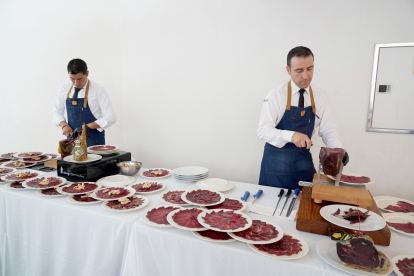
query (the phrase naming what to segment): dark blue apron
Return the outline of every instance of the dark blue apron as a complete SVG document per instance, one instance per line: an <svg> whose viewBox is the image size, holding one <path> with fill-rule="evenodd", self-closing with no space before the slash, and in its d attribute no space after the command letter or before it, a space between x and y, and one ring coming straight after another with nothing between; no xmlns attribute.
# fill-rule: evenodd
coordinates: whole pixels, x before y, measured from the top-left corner
<svg viewBox="0 0 414 276"><path fill-rule="evenodd" d="M93 115L91 111L87 102L87 98L88 94L90 81L88 80L84 98L72 99L68 98L72 89L73 85L70 87L66 100L66 104L68 123L70 127L74 130L78 127L82 125L83 123L88 124L97 120ZM86 134L86 138L87 146L101 145L105 145L105 135L104 131L100 132L96 129L90 129Z"/></svg>
<svg viewBox="0 0 414 276"><path fill-rule="evenodd" d="M312 182L313 177L316 172L310 151L305 148L300 148L290 142L283 147L279 148L267 143L265 145L260 174L259 185L292 189L301 188L298 184L299 181L307 181ZM276 127L278 129L299 132L307 135L311 139L314 128L315 120L315 106L311 87L310 92L312 106L306 107L307 108L290 106L291 98L291 82L288 83L288 101L286 110L281 120Z"/></svg>

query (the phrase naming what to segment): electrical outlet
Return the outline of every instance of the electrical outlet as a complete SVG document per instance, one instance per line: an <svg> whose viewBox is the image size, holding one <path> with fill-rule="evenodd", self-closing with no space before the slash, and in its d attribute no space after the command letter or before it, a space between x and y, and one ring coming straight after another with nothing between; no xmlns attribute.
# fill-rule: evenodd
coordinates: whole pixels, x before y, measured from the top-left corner
<svg viewBox="0 0 414 276"><path fill-rule="evenodd" d="M379 85L378 90L379 93L390 93L390 85Z"/></svg>

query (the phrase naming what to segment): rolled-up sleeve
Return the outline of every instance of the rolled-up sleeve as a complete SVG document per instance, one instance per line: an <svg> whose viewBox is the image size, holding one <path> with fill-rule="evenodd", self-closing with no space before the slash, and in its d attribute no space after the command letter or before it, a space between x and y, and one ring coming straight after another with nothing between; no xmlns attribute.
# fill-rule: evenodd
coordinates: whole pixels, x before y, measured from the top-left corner
<svg viewBox="0 0 414 276"><path fill-rule="evenodd" d="M62 93L63 89L63 85L62 85L59 90L58 93L55 103L53 111L53 120L52 122L54 126L58 127L61 121L66 121L64 114L65 114L65 100Z"/></svg>
<svg viewBox="0 0 414 276"><path fill-rule="evenodd" d="M339 135L337 131L337 127L332 114L331 109L330 103L328 99L326 99L326 102L324 106L324 110L321 119L318 133L327 147L334 148L342 148L342 144L339 139Z"/></svg>
<svg viewBox="0 0 414 276"><path fill-rule="evenodd" d="M103 117L94 121L101 127L97 129L99 130L98 131L102 132L103 130L108 128L114 124L115 124L117 119L116 116L115 112L108 95L105 89L103 87L98 93L98 104L101 111Z"/></svg>

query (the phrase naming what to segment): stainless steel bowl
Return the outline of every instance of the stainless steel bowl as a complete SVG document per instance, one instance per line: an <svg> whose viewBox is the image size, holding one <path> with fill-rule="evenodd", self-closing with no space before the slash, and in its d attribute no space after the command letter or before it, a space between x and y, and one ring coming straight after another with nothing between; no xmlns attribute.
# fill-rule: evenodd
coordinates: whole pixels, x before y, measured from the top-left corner
<svg viewBox="0 0 414 276"><path fill-rule="evenodd" d="M142 164L141 162L133 161L124 161L126 162L121 162L116 164L120 169L120 173L124 175L132 176L139 172L139 171L141 168ZM124 167L124 165L129 165L129 167Z"/></svg>

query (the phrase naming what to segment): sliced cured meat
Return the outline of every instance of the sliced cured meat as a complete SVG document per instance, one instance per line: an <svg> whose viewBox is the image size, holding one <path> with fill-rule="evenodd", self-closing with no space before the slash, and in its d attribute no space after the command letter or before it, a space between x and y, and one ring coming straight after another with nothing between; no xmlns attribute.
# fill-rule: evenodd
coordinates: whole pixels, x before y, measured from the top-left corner
<svg viewBox="0 0 414 276"><path fill-rule="evenodd" d="M119 200L112 200L107 202L106 205L108 207L112 209L119 210L125 210L132 209L138 207L144 203L144 199L136 196L132 196Z"/></svg>
<svg viewBox="0 0 414 276"><path fill-rule="evenodd" d="M23 161L26 162L39 162L44 161L50 158L47 157L49 156L43 155L42 156L38 156L29 158L23 158Z"/></svg>
<svg viewBox="0 0 414 276"><path fill-rule="evenodd" d="M414 205L411 204L403 201L398 201L397 204L397 206L391 205L387 206L385 209L396 212L400 212L407 213L414 212Z"/></svg>
<svg viewBox="0 0 414 276"><path fill-rule="evenodd" d="M73 198L75 201L82 202L94 202L99 201L91 197L91 193L88 193L84 195L74 195Z"/></svg>
<svg viewBox="0 0 414 276"><path fill-rule="evenodd" d="M197 234L198 232L201 236L215 240L229 240L233 239L230 235L225 232L221 232L212 230L208 229L210 230L198 231Z"/></svg>
<svg viewBox="0 0 414 276"><path fill-rule="evenodd" d="M414 258L408 259L410 258L404 258L403 260L399 260L396 264L396 265L400 271L404 276L414 276Z"/></svg>
<svg viewBox="0 0 414 276"><path fill-rule="evenodd" d="M221 195L213 191L205 190L195 190L186 194L185 198L189 201L196 204L213 204L219 202L221 199Z"/></svg>
<svg viewBox="0 0 414 276"><path fill-rule="evenodd" d="M239 201L234 199L225 198L225 199L222 203L215 205L205 207L208 209L224 209L233 210L235 211L240 210L243 208L243 204Z"/></svg>
<svg viewBox="0 0 414 276"><path fill-rule="evenodd" d="M341 212L339 208L338 209L338 210L331 215L336 216L338 216L340 213Z"/></svg>
<svg viewBox="0 0 414 276"><path fill-rule="evenodd" d="M17 181L15 181L11 183L10 186L10 187L20 189L25 189L25 187L21 184L25 181L19 181L21 182Z"/></svg>
<svg viewBox="0 0 414 276"><path fill-rule="evenodd" d="M161 206L163 207L155 208L153 209L148 212L146 216L151 222L158 224L169 225L169 223L167 220L167 215L171 212L180 208L174 207L167 207Z"/></svg>
<svg viewBox="0 0 414 276"><path fill-rule="evenodd" d="M187 204L186 202L182 200L181 195L185 191L170 191L166 193L165 193L162 198L167 202L174 204Z"/></svg>
<svg viewBox="0 0 414 276"><path fill-rule="evenodd" d="M53 187L61 184L62 182L63 181L59 178L55 177L50 177L44 178L46 177L40 177L42 178L37 178L26 182L26 185L33 188L42 188Z"/></svg>
<svg viewBox="0 0 414 276"><path fill-rule="evenodd" d="M269 254L280 256L288 256L297 255L301 250L302 252L302 244L298 241L300 240L295 239L291 236L287 235L284 235L282 239L278 241L273 243L260 245L256 244L252 245L261 251L266 252Z"/></svg>
<svg viewBox="0 0 414 276"><path fill-rule="evenodd" d="M167 170L159 169L153 169L143 172L143 175L147 177L161 177L169 175L171 173Z"/></svg>
<svg viewBox="0 0 414 276"><path fill-rule="evenodd" d="M371 181L370 178L369 178L365 176L361 176L361 177L346 175L342 174L340 180L344 182L352 183L356 183L361 184L367 183Z"/></svg>
<svg viewBox="0 0 414 276"><path fill-rule="evenodd" d="M210 213L208 213L202 218L204 222L214 228L216 228L222 230L234 230L245 227L248 223L248 221L242 215L238 214L233 211L222 211L222 210L217 212L213 211Z"/></svg>
<svg viewBox="0 0 414 276"><path fill-rule="evenodd" d="M103 199L117 199L123 197L124 197L130 194L130 191L124 188L120 187L111 187L109 188L105 188L100 190L96 192L96 196Z"/></svg>
<svg viewBox="0 0 414 276"><path fill-rule="evenodd" d="M385 274L389 270L390 266L390 262L388 258L381 252L376 249L371 238L368 236L363 236L350 240L348 240L343 244L339 242L336 243L337 250L337 254L342 263L347 266L352 268L381 274Z"/></svg>
<svg viewBox="0 0 414 276"><path fill-rule="evenodd" d="M35 172L21 172L17 173L12 173L5 176L6 179L9 180L18 180L16 181L24 180L32 178L37 177L39 174Z"/></svg>
<svg viewBox="0 0 414 276"><path fill-rule="evenodd" d="M0 164L6 162L10 161L10 159L6 159L0 158Z"/></svg>
<svg viewBox="0 0 414 276"><path fill-rule="evenodd" d="M94 183L80 182L82 183L74 183L69 186L65 187L62 188L62 191L68 193L75 193L73 194L86 193L92 191L98 187L98 185Z"/></svg>
<svg viewBox="0 0 414 276"><path fill-rule="evenodd" d="M14 169L9 168L0 168L0 176L7 174L14 171L12 170Z"/></svg>
<svg viewBox="0 0 414 276"><path fill-rule="evenodd" d="M117 148L114 146L106 145L103 145L99 146L94 146L90 148L90 150L95 151L107 151L114 150Z"/></svg>
<svg viewBox="0 0 414 276"><path fill-rule="evenodd" d="M24 153L20 153L16 156L22 158L29 157L33 157L42 155L42 152L22 152Z"/></svg>
<svg viewBox="0 0 414 276"><path fill-rule="evenodd" d="M358 209L354 209L350 208L348 211L344 211L345 214L341 216L340 214L340 210L338 207L338 209L335 213L331 214L334 216L341 217L346 220L350 221L350 224L361 223L365 222L365 220L371 215L367 214L369 213L368 209L366 212L359 211Z"/></svg>
<svg viewBox="0 0 414 276"><path fill-rule="evenodd" d="M53 159L57 158L59 156L56 154L45 154L48 155Z"/></svg>
<svg viewBox="0 0 414 276"><path fill-rule="evenodd" d="M319 156L320 163L322 164L323 172L327 175L336 176L339 172L341 165L342 162L345 155L345 150L337 148L331 148L321 147L320 153Z"/></svg>
<svg viewBox="0 0 414 276"><path fill-rule="evenodd" d="M33 162L27 162L17 161L14 161L4 164L5 167L14 168L19 168L28 166L36 164Z"/></svg>
<svg viewBox="0 0 414 276"><path fill-rule="evenodd" d="M49 188L51 189L45 189L40 191L42 194L47 195L53 196L57 195L61 195L58 191L57 193L57 189L53 188Z"/></svg>
<svg viewBox="0 0 414 276"><path fill-rule="evenodd" d="M141 183L130 186L136 190L136 192L150 192L158 190L159 190L164 186L160 183L154 182L144 182L146 183Z"/></svg>
<svg viewBox="0 0 414 276"><path fill-rule="evenodd" d="M253 220L251 226L247 229L239 232L235 232L234 234L239 237L249 240L254 241L268 241L277 237L279 233L274 226L265 222L258 220Z"/></svg>
<svg viewBox="0 0 414 276"><path fill-rule="evenodd" d="M205 228L198 222L197 217L203 211L195 208L191 208L193 209L187 209L181 210L176 213L172 216L173 221L179 225L184 227L191 228Z"/></svg>
<svg viewBox="0 0 414 276"><path fill-rule="evenodd" d="M13 159L16 157L12 156L16 153L4 153L6 154L2 154L0 157L4 159Z"/></svg>
<svg viewBox="0 0 414 276"><path fill-rule="evenodd" d="M396 229L407 233L414 234L414 224L410 222L406 223L393 223L387 222L387 224Z"/></svg>

